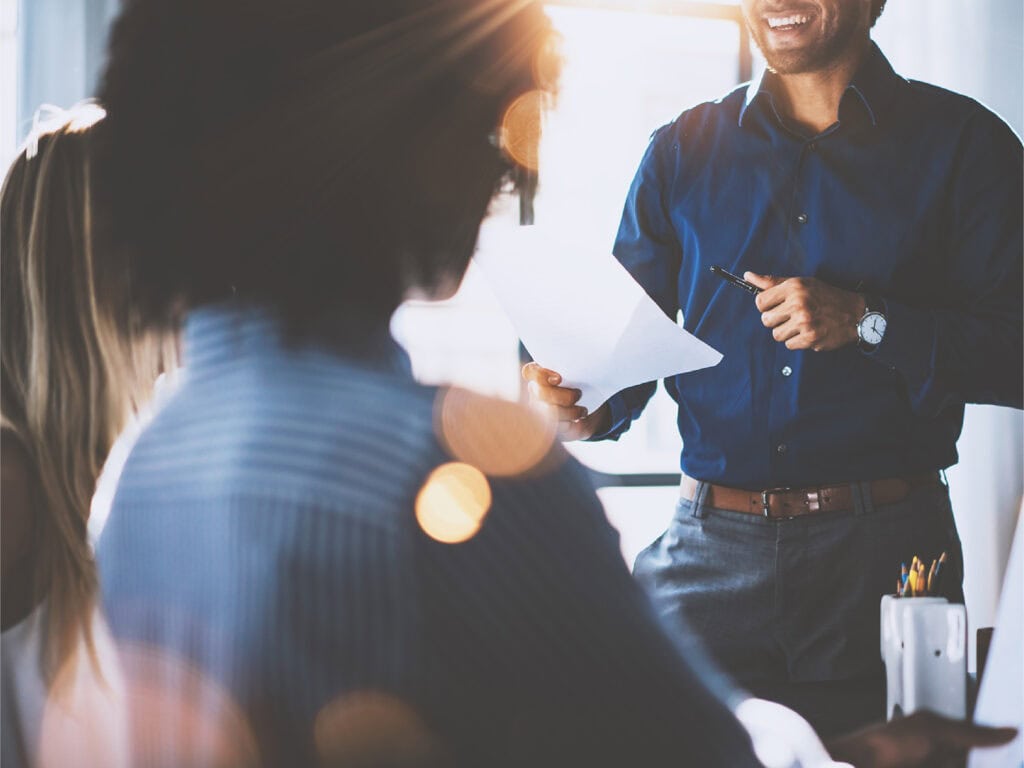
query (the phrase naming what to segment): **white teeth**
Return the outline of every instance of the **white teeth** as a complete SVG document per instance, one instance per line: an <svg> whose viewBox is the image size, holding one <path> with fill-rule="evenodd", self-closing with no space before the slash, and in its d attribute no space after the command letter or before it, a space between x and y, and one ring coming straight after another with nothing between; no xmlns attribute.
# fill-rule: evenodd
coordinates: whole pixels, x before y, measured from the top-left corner
<svg viewBox="0 0 1024 768"><path fill-rule="evenodd" d="M773 29L786 26L794 26L803 24L809 21L810 17L806 15L791 15L791 16L776 18L768 18L767 20L769 27Z"/></svg>

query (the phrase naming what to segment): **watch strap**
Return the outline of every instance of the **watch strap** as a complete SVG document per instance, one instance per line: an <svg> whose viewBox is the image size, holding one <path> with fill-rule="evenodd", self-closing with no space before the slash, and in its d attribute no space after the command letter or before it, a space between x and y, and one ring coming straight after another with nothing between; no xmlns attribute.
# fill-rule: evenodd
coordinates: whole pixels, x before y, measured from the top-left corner
<svg viewBox="0 0 1024 768"><path fill-rule="evenodd" d="M863 294L865 302L865 315L872 313L878 313L884 315L885 306L883 300L878 296L874 294Z"/></svg>

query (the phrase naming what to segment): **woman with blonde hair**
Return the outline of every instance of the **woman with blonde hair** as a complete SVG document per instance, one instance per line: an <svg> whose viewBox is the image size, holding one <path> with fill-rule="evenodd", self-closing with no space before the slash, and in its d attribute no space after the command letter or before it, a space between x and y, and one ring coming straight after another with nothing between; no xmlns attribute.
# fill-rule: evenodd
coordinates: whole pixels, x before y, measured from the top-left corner
<svg viewBox="0 0 1024 768"><path fill-rule="evenodd" d="M3 766L65 763L117 765L120 751L116 713L118 674L110 663L110 639L96 612L97 578L87 527L92 497L107 455L156 375L156 360L134 336L126 298L126 271L95 250L89 155L96 123L105 115L99 106L87 102L68 112L50 110L49 119L37 125L7 173L0 196L0 235L2 388L0 392L2 495L2 755Z"/></svg>

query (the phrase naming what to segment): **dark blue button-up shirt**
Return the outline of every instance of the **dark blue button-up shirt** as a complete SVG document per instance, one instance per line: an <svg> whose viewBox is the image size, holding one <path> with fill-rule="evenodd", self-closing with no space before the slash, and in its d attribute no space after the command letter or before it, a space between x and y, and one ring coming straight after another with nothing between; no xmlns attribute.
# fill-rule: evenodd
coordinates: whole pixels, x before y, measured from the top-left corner
<svg viewBox="0 0 1024 768"><path fill-rule="evenodd" d="M872 479L946 467L956 462L965 401L1022 406L1022 150L1020 141L998 116L967 97L898 76L874 44L841 101L838 121L819 135L807 136L784 120L772 95L771 74L716 101L691 108L655 133L629 192L614 254L670 317L682 312L684 327L725 354L719 366L665 380L666 389L679 405L678 425L683 441L681 470L699 479L752 489ZM773 339L748 293L727 284L708 270L716 264L740 275L745 270L778 276L813 276L839 287L880 296L889 325L882 343L869 354L852 345L830 352L791 351ZM603 437L617 437L643 409L656 387L653 383L623 391L610 400L613 429Z"/></svg>

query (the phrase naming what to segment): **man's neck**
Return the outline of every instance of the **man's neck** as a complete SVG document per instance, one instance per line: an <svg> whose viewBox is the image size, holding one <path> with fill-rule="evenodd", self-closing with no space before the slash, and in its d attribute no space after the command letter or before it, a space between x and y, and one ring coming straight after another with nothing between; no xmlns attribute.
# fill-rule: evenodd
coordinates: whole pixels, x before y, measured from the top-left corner
<svg viewBox="0 0 1024 768"><path fill-rule="evenodd" d="M811 72L796 74L776 74L772 90L785 117L797 125L815 135L825 130L838 120L839 108L842 98L870 47L870 40L866 39L857 45L850 46L849 51L825 68Z"/></svg>

